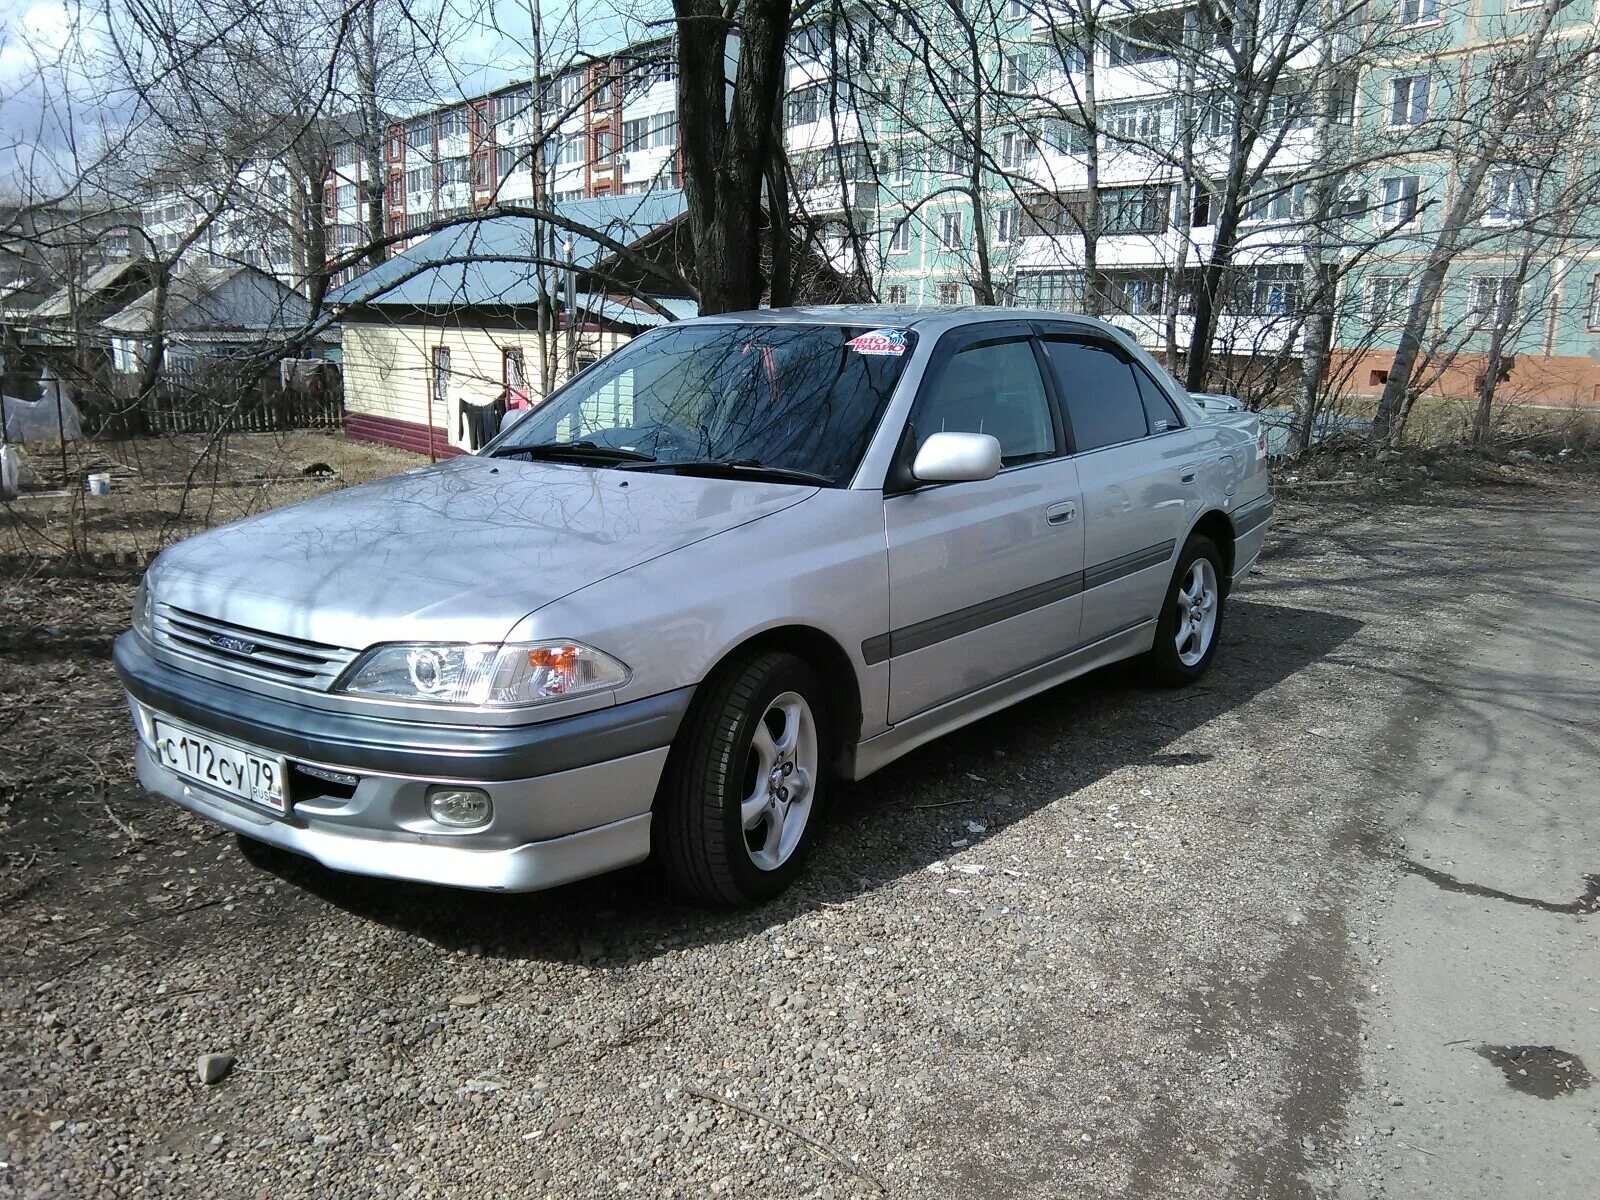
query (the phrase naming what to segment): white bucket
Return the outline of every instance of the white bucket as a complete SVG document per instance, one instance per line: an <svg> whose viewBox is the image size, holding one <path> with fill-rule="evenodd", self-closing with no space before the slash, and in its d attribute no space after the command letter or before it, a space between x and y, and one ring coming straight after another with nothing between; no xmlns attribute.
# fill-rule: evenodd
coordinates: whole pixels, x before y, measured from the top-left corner
<svg viewBox="0 0 1600 1200"><path fill-rule="evenodd" d="M108 496L111 489L111 478L109 473L92 473L87 478L87 489L90 494L96 496Z"/></svg>

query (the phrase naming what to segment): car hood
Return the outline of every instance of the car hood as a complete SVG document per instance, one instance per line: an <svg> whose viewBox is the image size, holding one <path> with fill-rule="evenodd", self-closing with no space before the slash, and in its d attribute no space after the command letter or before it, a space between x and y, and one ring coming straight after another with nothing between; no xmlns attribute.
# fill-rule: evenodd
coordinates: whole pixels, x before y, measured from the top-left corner
<svg viewBox="0 0 1600 1200"><path fill-rule="evenodd" d="M156 601L252 629L352 648L399 640L498 641L522 618L554 600L630 567L788 508L816 492L812 486L597 469L580 466L463 457L262 514L187 540L163 553L150 574Z"/></svg>

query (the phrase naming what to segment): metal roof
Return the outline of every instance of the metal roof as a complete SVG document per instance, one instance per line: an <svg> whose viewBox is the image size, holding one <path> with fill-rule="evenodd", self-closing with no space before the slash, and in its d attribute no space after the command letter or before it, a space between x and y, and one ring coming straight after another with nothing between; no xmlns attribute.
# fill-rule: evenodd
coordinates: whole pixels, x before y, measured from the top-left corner
<svg viewBox="0 0 1600 1200"><path fill-rule="evenodd" d="M334 305L391 305L413 307L453 307L483 305L530 305L538 302L540 261L550 259L549 248L537 246L540 227L549 235L551 225L523 216L500 216L462 224L436 233L332 292L327 300ZM555 205L555 213L575 224L590 228L622 244L632 243L682 214L686 205L681 190L617 197L571 201ZM612 252L591 238L555 228L556 259L564 259L564 242L570 237L574 244L573 262L582 271Z"/></svg>

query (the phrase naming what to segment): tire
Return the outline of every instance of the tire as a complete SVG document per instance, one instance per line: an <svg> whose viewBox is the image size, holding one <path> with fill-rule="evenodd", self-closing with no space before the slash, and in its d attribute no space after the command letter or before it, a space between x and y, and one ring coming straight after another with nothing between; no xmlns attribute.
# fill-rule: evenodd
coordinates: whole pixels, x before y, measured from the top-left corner
<svg viewBox="0 0 1600 1200"><path fill-rule="evenodd" d="M1226 603L1221 555L1210 538L1196 533L1186 542L1165 595L1157 624L1154 645L1143 658L1144 671L1153 682L1165 687L1183 687L1195 683L1204 675L1217 651ZM1194 595L1201 602L1198 606L1179 598Z"/></svg>
<svg viewBox="0 0 1600 1200"><path fill-rule="evenodd" d="M763 652L725 665L707 681L670 754L657 804L657 846L663 870L675 888L697 899L732 906L747 906L767 901L784 891L798 874L814 834L828 789L832 746L829 717L815 673L801 659L783 652Z"/></svg>

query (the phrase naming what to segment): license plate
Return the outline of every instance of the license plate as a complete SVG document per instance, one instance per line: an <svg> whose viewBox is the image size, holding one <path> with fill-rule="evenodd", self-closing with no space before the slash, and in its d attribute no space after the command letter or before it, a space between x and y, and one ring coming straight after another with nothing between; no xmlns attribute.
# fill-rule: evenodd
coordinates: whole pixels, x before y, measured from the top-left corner
<svg viewBox="0 0 1600 1200"><path fill-rule="evenodd" d="M154 724L156 751L162 764L177 774L211 788L262 806L282 815L287 812L284 788L285 769L282 759L262 757L229 743L156 718Z"/></svg>

